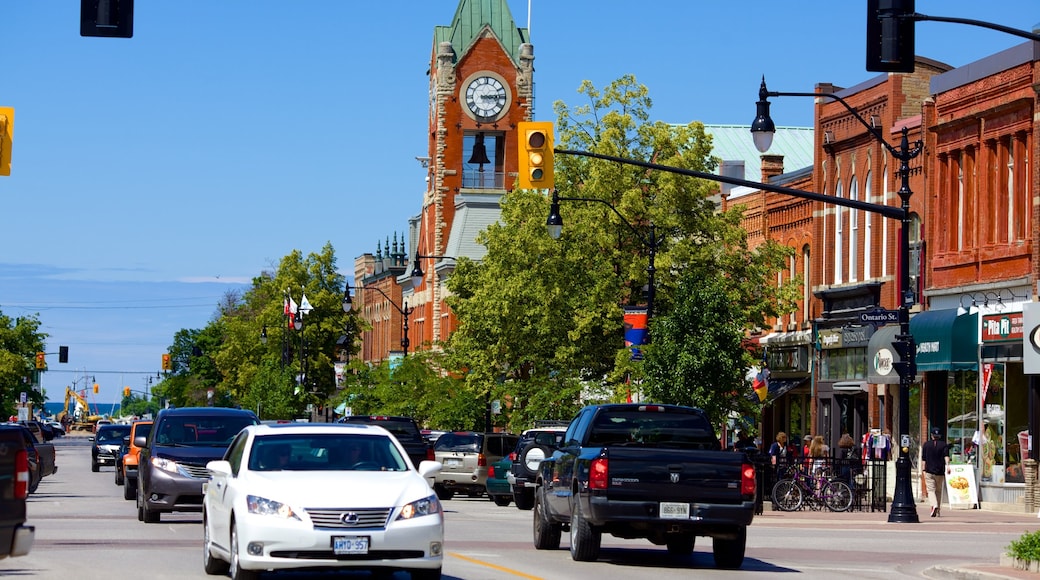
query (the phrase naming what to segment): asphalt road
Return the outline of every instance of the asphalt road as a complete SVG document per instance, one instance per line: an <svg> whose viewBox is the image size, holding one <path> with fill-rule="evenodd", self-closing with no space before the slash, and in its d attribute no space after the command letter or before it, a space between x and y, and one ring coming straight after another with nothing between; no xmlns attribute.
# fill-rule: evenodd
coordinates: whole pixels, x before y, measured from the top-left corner
<svg viewBox="0 0 1040 580"><path fill-rule="evenodd" d="M1001 513L984 510L944 510L943 518L929 519L926 507L918 506L922 521L917 524L889 524L887 513L766 512L749 528L747 557L741 571L715 570L708 538L699 538L692 558L669 558L664 549L642 540L621 540L604 535L602 559L593 563L571 561L565 534L560 551L536 551L531 544L531 512L497 506L483 497L446 500L446 548L444 576L447 580L552 579L600 580L619 577L687 580L692 575L710 578L749 578L775 573L795 573L801 579L883 579L934 576L958 577L943 571L994 569L1005 546L1025 532L1040 530L1040 520L1034 515ZM133 502L122 499L122 488L114 484L112 467L103 467L99 473L90 473L89 442L78 436L57 440L59 472L45 479L28 503L29 522L36 526L36 542L29 556L0 560L0 576L13 578L97 580L118 578L181 579L211 578L203 572L201 518L199 513L163 514L161 524L138 523ZM329 574L296 574L266 576L270 578L331 578ZM369 578L364 572L341 575L345 578ZM408 578L402 571L394 579Z"/></svg>

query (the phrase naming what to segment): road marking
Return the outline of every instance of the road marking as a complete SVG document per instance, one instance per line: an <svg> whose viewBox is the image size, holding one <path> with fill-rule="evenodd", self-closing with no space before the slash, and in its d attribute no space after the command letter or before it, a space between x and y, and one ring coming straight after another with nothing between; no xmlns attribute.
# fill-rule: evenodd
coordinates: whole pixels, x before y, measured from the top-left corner
<svg viewBox="0 0 1040 580"><path fill-rule="evenodd" d="M486 567L515 576L532 580L543 580L541 577L529 575L521 572L472 558L456 553L447 553L451 556L475 564Z"/></svg>

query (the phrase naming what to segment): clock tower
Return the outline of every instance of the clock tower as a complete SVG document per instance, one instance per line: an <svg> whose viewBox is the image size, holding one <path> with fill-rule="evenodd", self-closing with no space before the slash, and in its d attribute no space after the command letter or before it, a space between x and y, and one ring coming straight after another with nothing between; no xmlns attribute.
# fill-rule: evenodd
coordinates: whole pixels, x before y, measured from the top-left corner
<svg viewBox="0 0 1040 580"><path fill-rule="evenodd" d="M410 322L417 350L448 339L456 324L444 301L444 283L460 257L481 260L486 249L475 242L476 235L499 218L499 198L514 187L517 171L516 130L519 122L533 119L533 46L529 43L528 30L516 26L506 0L460 0L451 25L435 27L429 72L428 156L422 159L427 171L421 214L412 219L409 273L418 266L424 275L417 283L403 281L413 311Z"/></svg>

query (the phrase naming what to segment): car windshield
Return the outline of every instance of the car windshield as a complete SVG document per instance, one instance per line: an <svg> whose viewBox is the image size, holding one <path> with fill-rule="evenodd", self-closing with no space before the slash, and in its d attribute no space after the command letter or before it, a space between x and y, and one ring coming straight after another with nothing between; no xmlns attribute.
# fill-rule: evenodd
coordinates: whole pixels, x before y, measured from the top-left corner
<svg viewBox="0 0 1040 580"><path fill-rule="evenodd" d="M236 434L245 427L257 423L248 416L236 415L234 416L175 416L163 420L156 435L156 442L165 445L203 446L225 446L229 444Z"/></svg>
<svg viewBox="0 0 1040 580"><path fill-rule="evenodd" d="M120 427L110 428L104 428L99 431L96 437L96 443L121 444L123 437L129 435L130 430L130 426L126 426L125 428Z"/></svg>
<svg viewBox="0 0 1040 580"><path fill-rule="evenodd" d="M482 435L474 433L447 433L439 437L434 447L435 451L448 451L479 452L481 448L481 443Z"/></svg>
<svg viewBox="0 0 1040 580"><path fill-rule="evenodd" d="M382 435L308 433L267 435L254 438L249 455L248 468L252 471L408 471L409 466L396 447L392 438Z"/></svg>

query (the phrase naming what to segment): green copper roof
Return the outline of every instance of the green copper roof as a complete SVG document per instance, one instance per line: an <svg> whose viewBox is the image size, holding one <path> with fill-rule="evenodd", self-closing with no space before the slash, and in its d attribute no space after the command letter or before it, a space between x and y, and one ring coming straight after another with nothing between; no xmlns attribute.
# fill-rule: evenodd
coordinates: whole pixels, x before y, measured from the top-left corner
<svg viewBox="0 0 1040 580"><path fill-rule="evenodd" d="M460 0L451 26L435 26L434 41L434 49L442 42L451 42L457 56L464 54L484 26L489 26L514 62L519 64L520 45L528 42L527 28L518 28L513 19L506 0Z"/></svg>

